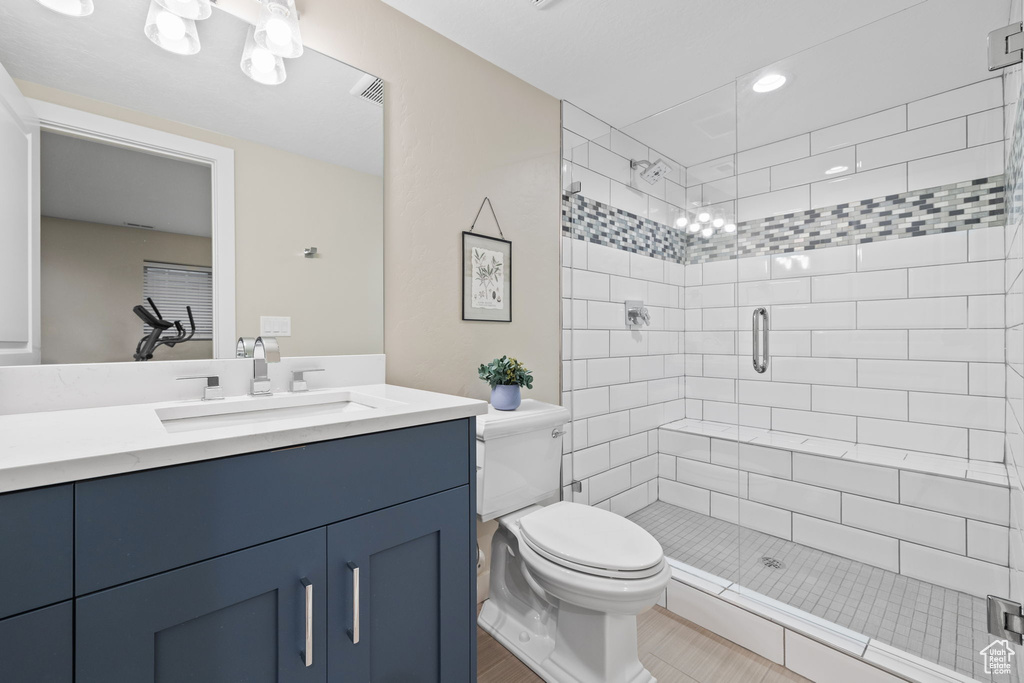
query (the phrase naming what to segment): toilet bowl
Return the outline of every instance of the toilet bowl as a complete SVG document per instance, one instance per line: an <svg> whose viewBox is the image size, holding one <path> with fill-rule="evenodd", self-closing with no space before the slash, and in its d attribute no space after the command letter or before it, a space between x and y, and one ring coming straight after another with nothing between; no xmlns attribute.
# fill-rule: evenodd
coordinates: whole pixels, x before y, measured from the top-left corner
<svg viewBox="0 0 1024 683"><path fill-rule="evenodd" d="M557 493L561 454L560 429L569 416L563 408L525 400L519 417L491 416L478 417L478 511L482 519L498 519L499 525L491 545L490 593L479 614L479 625L549 683L648 683L656 680L642 667L637 654L636 616L657 603L671 576L661 546L649 533L623 517L599 508L563 501L540 507L537 500ZM488 470L503 473L500 481L487 479Z"/></svg>

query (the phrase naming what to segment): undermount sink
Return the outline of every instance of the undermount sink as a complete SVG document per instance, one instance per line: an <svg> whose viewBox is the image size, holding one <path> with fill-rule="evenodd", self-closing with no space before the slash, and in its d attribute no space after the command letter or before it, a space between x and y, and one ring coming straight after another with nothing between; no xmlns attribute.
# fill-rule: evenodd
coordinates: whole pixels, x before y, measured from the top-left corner
<svg viewBox="0 0 1024 683"><path fill-rule="evenodd" d="M348 391L325 393L294 394L265 397L249 397L219 402L192 403L156 409L156 413L167 432L179 432L244 425L287 419L328 416L371 411L399 404L389 400Z"/></svg>

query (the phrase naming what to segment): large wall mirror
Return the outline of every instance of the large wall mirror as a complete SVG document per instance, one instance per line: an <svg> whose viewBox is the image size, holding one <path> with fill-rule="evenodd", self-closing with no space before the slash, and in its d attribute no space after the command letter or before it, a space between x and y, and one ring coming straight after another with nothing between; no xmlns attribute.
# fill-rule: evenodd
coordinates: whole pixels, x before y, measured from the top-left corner
<svg viewBox="0 0 1024 683"><path fill-rule="evenodd" d="M307 48L300 57L278 61L250 48L257 0L222 1L209 18L195 22L200 51L186 56L161 47L143 29L156 21L178 51L193 51L192 37L150 0L95 0L91 15L71 18L32 0L4 0L0 10L0 364L126 362L150 355L152 361L234 357L237 336L275 335L285 356L383 353L383 92L378 78ZM149 350L140 342L151 336L167 342Z"/></svg>

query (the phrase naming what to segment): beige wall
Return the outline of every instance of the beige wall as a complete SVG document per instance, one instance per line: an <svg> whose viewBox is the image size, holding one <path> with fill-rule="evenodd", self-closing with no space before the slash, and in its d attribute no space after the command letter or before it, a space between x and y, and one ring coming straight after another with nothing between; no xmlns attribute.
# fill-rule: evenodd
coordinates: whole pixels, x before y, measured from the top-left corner
<svg viewBox="0 0 1024 683"><path fill-rule="evenodd" d="M478 364L501 354L515 355L535 372L535 390L525 393L542 400L559 403L559 195L560 117L558 101L376 0L304 0L301 4L304 40L312 47L381 77L385 82L385 322L385 348L390 383L480 398L489 396L489 388L475 376ZM491 198L505 234L513 243L513 323L461 322L461 231L467 230L484 195ZM498 234L489 218L480 220L486 234Z"/></svg>
<svg viewBox="0 0 1024 683"><path fill-rule="evenodd" d="M259 332L259 315L292 316L292 336L280 339L281 353L288 356L378 353L383 352L383 250L382 219L383 185L381 178L254 143L173 122L24 81L16 81L26 96L234 149L235 158L236 264L236 334L255 337ZM321 254L315 259L303 258L304 247L316 246Z"/></svg>
<svg viewBox="0 0 1024 683"><path fill-rule="evenodd" d="M201 266L211 266L212 245L209 238L43 217L41 223L41 339L43 363L84 363L130 361L143 332L142 322L131 310L142 301L144 260ZM213 344L209 341L191 341L173 348L162 346L154 354L154 360L211 358Z"/></svg>

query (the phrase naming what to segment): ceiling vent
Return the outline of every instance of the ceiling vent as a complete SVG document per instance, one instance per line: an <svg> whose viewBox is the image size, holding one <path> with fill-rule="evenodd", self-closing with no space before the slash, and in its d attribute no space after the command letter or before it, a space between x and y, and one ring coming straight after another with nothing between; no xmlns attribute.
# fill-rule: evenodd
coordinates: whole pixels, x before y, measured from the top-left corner
<svg viewBox="0 0 1024 683"><path fill-rule="evenodd" d="M350 91L351 94L371 102L379 106L383 106L384 88L384 84L382 80L369 74L365 74Z"/></svg>

